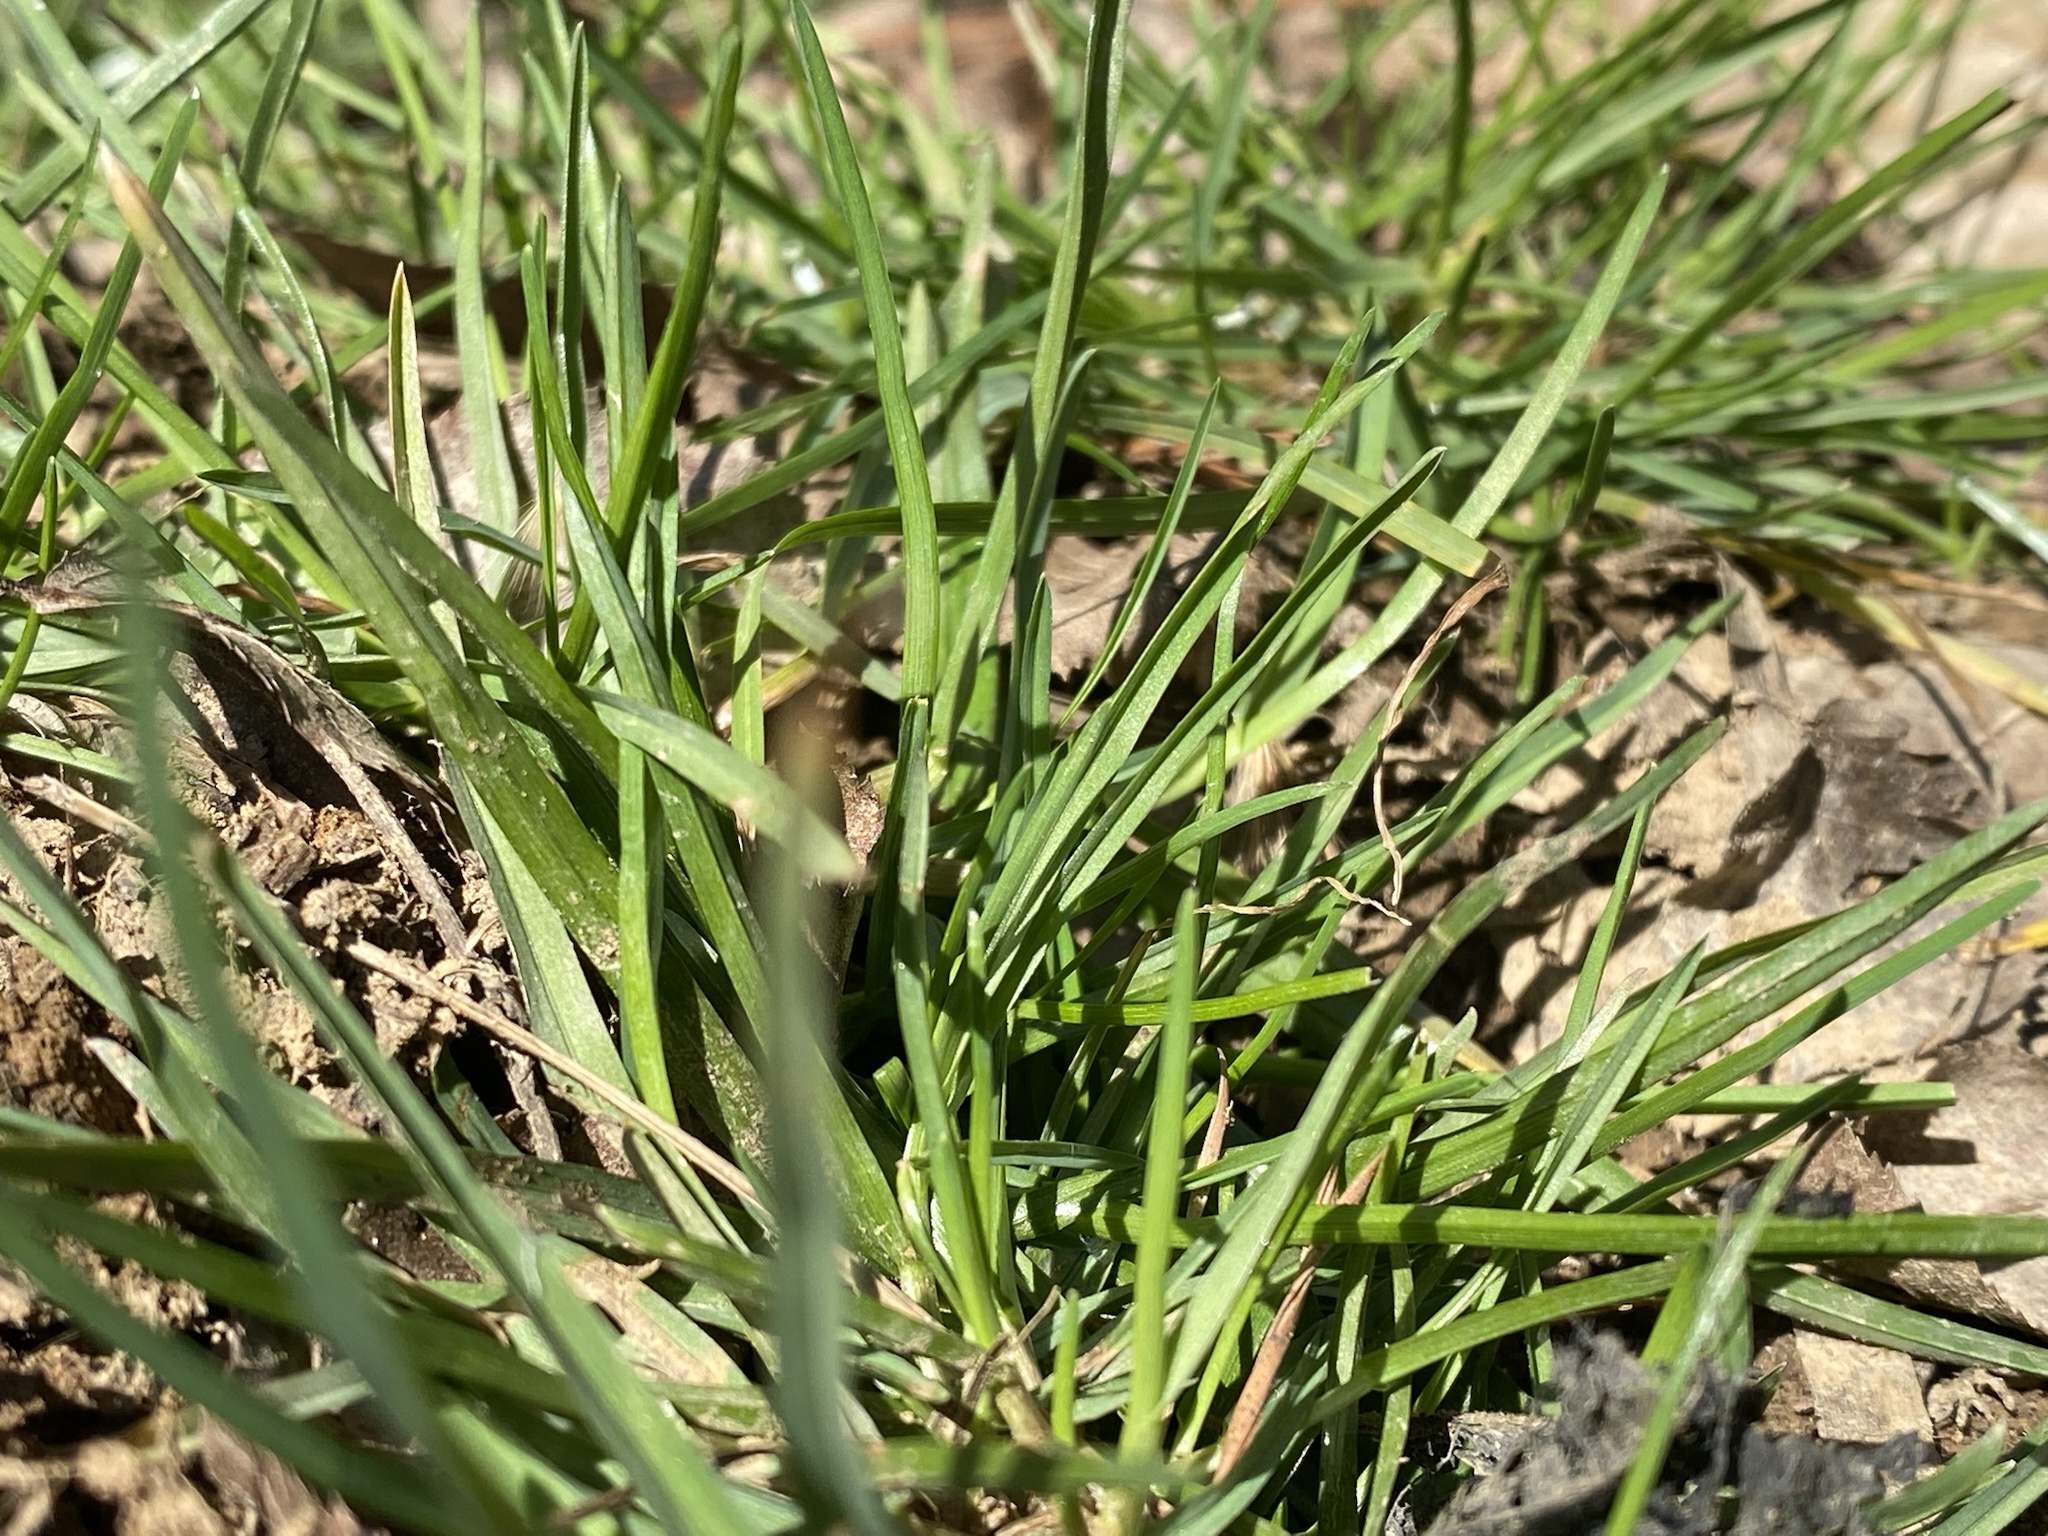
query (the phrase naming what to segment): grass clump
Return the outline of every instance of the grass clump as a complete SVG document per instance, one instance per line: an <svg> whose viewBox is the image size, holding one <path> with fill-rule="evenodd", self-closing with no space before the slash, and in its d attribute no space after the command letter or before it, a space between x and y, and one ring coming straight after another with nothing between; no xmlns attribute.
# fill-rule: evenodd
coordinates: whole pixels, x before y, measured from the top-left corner
<svg viewBox="0 0 2048 1536"><path fill-rule="evenodd" d="M1132 39L1128 4L1038 7L1059 127L1055 191L1027 199L955 116L843 71L802 4L575 16L546 0L491 14L452 61L388 0L6 15L26 62L0 106L19 133L0 228L8 312L9 697L113 708L119 750L0 742L57 764L142 866L173 922L164 978L136 978L16 833L0 835L14 894L0 916L126 1034L122 1077L160 1138L127 1140L12 1111L0 1149L0 1254L52 1304L202 1410L372 1516L417 1532L1057 1527L1376 1532L1429 1475L1410 1442L1443 1414L1527 1403L1567 1319L1655 1304L1650 1424L1603 1517L1620 1533L1651 1508L1695 1377L1746 1366L1750 1307L1939 1358L2039 1371L2041 1351L1886 1300L1810 1266L1840 1256L1998 1257L2048 1253L2043 1219L1779 1215L1795 1157L1731 1220L1678 1213L1670 1198L1838 1110L1925 1102L1929 1091L1828 1083L1783 1098L1765 1129L1640 1185L1612 1156L1625 1139L1725 1097L1821 1026L2004 917L2037 887L2044 805L2015 810L1840 914L1626 982L1605 975L1657 800L1722 734L1713 722L1575 820L1472 873L1381 972L1353 952L1347 922L1634 708L1727 609L1710 604L1598 694L1551 671L1544 581L1676 508L1715 549L1996 687L2020 683L1899 617L1884 583L2041 572L2008 487L2046 385L2015 339L2045 291L2035 274L1864 272L1854 246L1935 177L2032 131L1989 97L1817 201L1871 114L1937 64L1951 33L1911 15L1874 32L1834 2L1770 20L1742 0L1666 6L1590 63L1569 64L1562 7L1493 20L1454 0L1454 67L1383 104L1358 88L1428 7L1345 15L1348 66L1314 102L1265 105L1249 87L1273 4L1211 23L1186 86ZM176 792L182 673L161 657L205 642L257 657L294 730L327 753L438 934L411 957L359 936L332 954ZM1618 875L1559 1042L1509 1072L1483 1069L1430 990L1486 919L1567 862L1620 848ZM475 1052L410 1073L331 973L348 961L539 1061L538 1089L617 1131L612 1172L504 1138ZM1420 803L1386 812L1375 766L1475 604L1505 584L1517 709ZM1144 561L1094 665L1055 677L1045 552L1057 534L1213 534L1183 578ZM298 1341L287 1369L230 1371L192 1338L140 1324L66 1260L83 1249L198 1288L216 1311ZM1228 804L1232 770L1390 656L1413 663L1325 780ZM293 999L354 1096L351 1119L264 1068L246 999L258 981ZM450 983L476 939L413 833L431 812L491 899L517 998ZM1903 1510L1988 1532L2037 1487L2027 1449ZM190 350L197 389L169 390L118 329L144 266ZM797 380L717 420L692 393L716 330ZM362 1201L423 1216L463 1278L411 1274L350 1235ZM864 778L832 762L835 686L892 740ZM1240 615L1244 573L1286 521L1305 530L1285 593ZM405 258L387 307L365 307L334 251L363 245ZM452 334L459 401L429 424L427 329ZM1233 1125L1228 1106L1284 1062L1301 1102ZM87 238L123 242L94 299L65 270ZM1324 640L1364 581L1388 592L1343 646ZM723 480L695 456L767 441L775 455ZM1228 834L1276 815L1286 835L1251 859ZM109 1190L150 1193L154 1221L95 1204ZM75 551L105 558L113 583L81 587ZM1560 1280L1555 1259L1597 1252L1616 1262ZM1163 474L1131 465L1142 442L1173 445ZM1084 461L1124 490L1071 495ZM1520 61L1482 102L1478 61ZM382 412L346 382L376 362Z"/></svg>

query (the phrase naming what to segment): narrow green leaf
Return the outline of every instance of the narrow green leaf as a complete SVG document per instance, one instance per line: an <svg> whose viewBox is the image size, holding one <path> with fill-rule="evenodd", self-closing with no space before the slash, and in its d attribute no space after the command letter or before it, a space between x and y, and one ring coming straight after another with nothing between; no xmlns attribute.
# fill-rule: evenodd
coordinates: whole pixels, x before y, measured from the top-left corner
<svg viewBox="0 0 2048 1536"><path fill-rule="evenodd" d="M802 0L791 0L790 15L810 103L823 137L834 194L850 233L866 311L870 344L902 516L904 612L903 627L903 683L906 699L929 697L936 685L939 662L939 597L937 536L928 469L914 407L909 394L896 302L857 154L817 34Z"/></svg>
<svg viewBox="0 0 2048 1536"><path fill-rule="evenodd" d="M378 1048L374 1034L313 960L270 899L235 863L217 871L217 879L239 921L267 962L291 982L327 1041L403 1132L406 1155L421 1181L447 1201L545 1336L569 1378L589 1424L599 1431L659 1520L676 1531L720 1536L740 1526L726 1487L696 1445L681 1431L637 1373L619 1368L610 1327L576 1294L558 1264L545 1257L536 1234L521 1225L477 1178L448 1130L398 1067Z"/></svg>
<svg viewBox="0 0 2048 1536"><path fill-rule="evenodd" d="M89 333L84 337L80 359L52 406L37 423L26 444L15 454L0 493L0 544L12 545L19 540L30 506L43 487L45 469L84 410L105 368L143 256L133 236L124 241L102 293ZM150 196L159 201L169 190L197 112L196 95L184 101L153 167ZM55 508L46 508L46 516L54 515Z"/></svg>
<svg viewBox="0 0 2048 1536"><path fill-rule="evenodd" d="M1173 1229L1177 1221L1188 1054L1192 1033L1199 933L1193 891L1183 892L1174 927L1174 964L1171 994L1154 1053L1154 1087L1139 1226L1133 1303L1133 1346L1130 1392L1119 1447L1120 1455L1144 1459L1157 1455L1162 1438L1163 1391L1168 1348L1166 1280Z"/></svg>

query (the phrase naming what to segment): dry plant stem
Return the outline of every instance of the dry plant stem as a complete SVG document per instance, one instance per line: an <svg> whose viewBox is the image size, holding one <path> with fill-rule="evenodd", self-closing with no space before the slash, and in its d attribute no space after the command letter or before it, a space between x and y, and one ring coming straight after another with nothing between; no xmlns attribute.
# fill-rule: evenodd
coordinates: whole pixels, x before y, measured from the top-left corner
<svg viewBox="0 0 2048 1536"><path fill-rule="evenodd" d="M1026 1385L1035 1389L1039 1382L1036 1364L1024 1342L1055 1308L1061 1297L1060 1290L1054 1288L1030 1319L1019 1328L1005 1330L997 1341L989 1346L974 1363L962 1380L960 1400L970 1411L996 1369L1007 1359L1014 1363Z"/></svg>
<svg viewBox="0 0 2048 1536"><path fill-rule="evenodd" d="M635 1490L631 1484L618 1484L594 1494L577 1503L556 1510L548 1518L549 1527L557 1529L572 1529L587 1519L629 1505L635 1497Z"/></svg>
<svg viewBox="0 0 2048 1536"><path fill-rule="evenodd" d="M537 1082L533 1058L500 1042L504 1069L515 1101L525 1118L528 1135L536 1156L545 1161L560 1162L563 1156L559 1138Z"/></svg>
<svg viewBox="0 0 2048 1536"><path fill-rule="evenodd" d="M1508 573L1498 564L1492 571L1472 584L1450 607L1395 686L1389 705L1389 717L1383 731L1373 778L1373 810L1378 837L1390 860L1392 879L1388 907L1397 909L1401 900L1405 873L1403 861L1386 817L1383 794L1386 749L1403 718L1401 702L1438 645L1482 599L1508 585Z"/></svg>
<svg viewBox="0 0 2048 1536"><path fill-rule="evenodd" d="M471 1000L405 960L359 940L346 948L351 958L403 984L583 1086L631 1125L670 1146L688 1161L757 1211L762 1207L751 1182L743 1172L702 1141L666 1121L571 1058L495 1011Z"/></svg>
<svg viewBox="0 0 2048 1536"><path fill-rule="evenodd" d="M18 781L24 791L63 813L136 846L148 846L150 841L142 828L129 818L54 776L38 774L25 777Z"/></svg>
<svg viewBox="0 0 2048 1536"><path fill-rule="evenodd" d="M1219 1446L1213 1481L1223 1481L1241 1458L1251 1442L1291 1341L1318 1267L1328 1250L1327 1245L1304 1250L1299 1269L1263 1339L1231 1414ZM1320 1197L1324 1203L1347 1206L1361 1202L1379 1168L1383 1152L1372 1155L1334 1201L1329 1200L1336 1170L1326 1173Z"/></svg>
<svg viewBox="0 0 2048 1536"><path fill-rule="evenodd" d="M1297 905L1319 887L1326 887L1351 905L1369 907L1406 926L1410 926L1408 920L1391 907L1373 898L1355 893L1330 875L1317 875L1304 883L1290 900L1276 905L1254 905L1213 902L1198 908L1198 912L1207 914L1220 912L1238 915L1259 916L1277 915ZM1395 897L1398 901L1399 882L1397 877Z"/></svg>
<svg viewBox="0 0 2048 1536"><path fill-rule="evenodd" d="M1216 1100L1198 1157L1196 1167L1198 1171L1214 1163L1220 1157L1224 1137L1232 1118L1233 1108L1228 1073L1220 1073L1217 1080ZM1190 1221L1198 1219L1205 1213L1208 1190L1202 1189L1189 1194L1187 1216Z"/></svg>

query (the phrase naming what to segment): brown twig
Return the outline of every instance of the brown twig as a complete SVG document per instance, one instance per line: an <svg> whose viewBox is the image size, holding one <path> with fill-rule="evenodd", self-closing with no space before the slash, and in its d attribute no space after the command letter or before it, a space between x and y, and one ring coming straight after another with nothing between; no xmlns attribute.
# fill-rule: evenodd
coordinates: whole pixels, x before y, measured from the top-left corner
<svg viewBox="0 0 2048 1536"><path fill-rule="evenodd" d="M1228 1073L1220 1073L1217 1081L1216 1100L1196 1163L1197 1172L1214 1163L1220 1155L1224 1136L1232 1117L1232 1102ZM1190 1221L1200 1218L1205 1212L1207 1189L1191 1192L1188 1199L1187 1216Z"/></svg>
<svg viewBox="0 0 2048 1536"><path fill-rule="evenodd" d="M1198 908L1197 912L1264 916L1280 914L1299 904L1319 885L1326 886L1349 904L1371 907L1407 927L1408 921L1390 907L1374 898L1353 892L1330 875L1317 875L1304 882L1292 899L1276 905L1253 905L1213 902Z"/></svg>
<svg viewBox="0 0 2048 1536"><path fill-rule="evenodd" d="M53 776L40 774L25 777L18 782L23 790L57 810L106 833L119 837L132 846L147 847L152 845L143 828L125 815Z"/></svg>
<svg viewBox="0 0 2048 1536"><path fill-rule="evenodd" d="M756 1210L763 1208L748 1175L698 1138L668 1122L594 1072L495 1011L450 988L411 963L361 940L348 945L346 951L353 959L405 985L581 1085L631 1125L672 1148L687 1161Z"/></svg>
<svg viewBox="0 0 2048 1536"><path fill-rule="evenodd" d="M1061 1293L1056 1286L1050 1291L1033 1316L1017 1329L1005 1329L999 1338L986 1348L963 1376L959 1393L959 1402L971 1411L998 1365L1007 1357L1015 1354L1021 1364L1030 1360L1029 1354L1020 1347L1053 1310L1060 1300Z"/></svg>
<svg viewBox="0 0 2048 1536"><path fill-rule="evenodd" d="M343 743L325 730L301 729L311 744L349 791L385 851L413 887L442 941L444 953L452 957L467 954L468 932L442 884L386 798Z"/></svg>
<svg viewBox="0 0 2048 1536"><path fill-rule="evenodd" d="M1297 1326L1317 1268L1328 1251L1328 1244L1304 1251L1299 1270L1263 1339L1227 1424L1218 1452L1213 1480L1219 1482L1229 1474L1249 1446ZM1334 1183L1334 1169L1326 1173L1322 1187L1323 1203L1350 1206L1362 1200L1378 1169L1383 1152L1376 1152L1361 1168L1333 1203L1327 1198Z"/></svg>

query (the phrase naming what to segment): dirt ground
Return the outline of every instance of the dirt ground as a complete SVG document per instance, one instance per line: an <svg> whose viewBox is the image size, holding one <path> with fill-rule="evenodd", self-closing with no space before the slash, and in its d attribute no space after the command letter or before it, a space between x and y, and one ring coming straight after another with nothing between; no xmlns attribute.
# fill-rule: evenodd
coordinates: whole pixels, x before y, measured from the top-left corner
<svg viewBox="0 0 2048 1536"><path fill-rule="evenodd" d="M1648 707L1531 786L1487 836L1410 885L1406 915L1424 919L1450 897L1463 870L1559 824L1589 797L1626 785L1705 718L1727 714L1731 732L1658 810L1636 905L1611 973L1660 972L1696 941L1718 947L1834 911L2017 804L2048 794L2048 716L1921 653L1891 648L1804 599L1783 600L1674 526L1641 546L1552 576L1552 673L1610 681L1718 590L1742 597L1726 632L1705 638ZM443 1050L493 1089L485 1113L514 1144L544 1156L600 1152L540 1106L529 1067L463 1034L457 1020L346 958L347 945L366 939L517 1019L523 1013L486 883L435 794L340 698L186 616L176 729L186 798L295 912L389 1049L429 1079ZM2048 1211L2048 897L2040 897L1971 949L1937 962L1812 1037L1776 1073L1791 1083L1847 1073L1954 1082L1959 1103L1913 1124L1896 1117L1838 1129L1805 1176L1805 1188L1873 1210ZM24 1290L0 1278L0 1531L347 1532L360 1526L278 1464L182 1406L127 1357L97 1350ZM1778 1373L1765 1427L1843 1446L1915 1445L1946 1456L1997 1425L2017 1434L2048 1417L2042 1382L1944 1367L1791 1328L1761 1335L1757 1371ZM0 940L0 1100L109 1134L158 1133L130 1088L133 1041L41 955L15 938ZM134 825L64 776L8 760L0 808L145 989L175 997L160 899L142 876ZM1612 874L1592 858L1543 883L1490 924L1467 992L1432 999L1448 1013L1478 1007L1486 1049L1512 1060L1553 1038ZM1388 753L1394 803L1419 803L1494 730L1514 685L1492 661L1497 599ZM1013 173L1028 184L1050 140L1045 104L1006 7L963 3L949 17L964 105L983 115ZM1936 253L1991 265L2040 263L2048 246L2048 153L2000 166L1997 191L1950 215L1976 184L1928 194L1919 244L1891 254L1907 266ZM1914 624L1961 638L2048 692L2048 606L2034 587L1899 592ZM1049 552L1056 673L1076 679L1093 660L1140 552L1136 542L1060 539ZM2024 1334L2048 1339L2048 1259L2010 1265L1900 1265L1881 1277L1905 1295ZM1996 81L2048 100L2048 6L1980 7L1934 105L1952 111ZM374 1130L374 1116L320 1045L290 991L257 973L242 1000L275 1067L350 1126ZM1312 730L1247 762L1230 788L1236 800L1322 773L1388 696L1408 658L1392 657L1332 703ZM186 1289L103 1267L94 1277L135 1312L238 1361L279 1347ZM1282 89L1312 91L1330 64L1329 18L1321 6L1285 0L1272 44ZM887 70L909 69L918 44L912 0L857 0L831 17ZM130 750L119 721L90 705L63 714L24 696L13 706L18 725L118 759ZM1643 1172L1675 1162L1726 1126L1695 1118L1628 1153ZM1188 54L1189 32L1172 8L1140 2L1140 32L1168 60ZM1902 103L1864 148L1875 165L1904 143L1924 103ZM1285 543L1246 583L1243 622L1288 579ZM1349 939L1366 954L1387 953L1399 936L1363 917ZM1332 630L1334 648L1370 619L1369 589ZM1167 579L1191 572L1204 540L1185 537L1172 552ZM459 37L461 7L432 2L422 19ZM142 297L135 339L157 322Z"/></svg>

